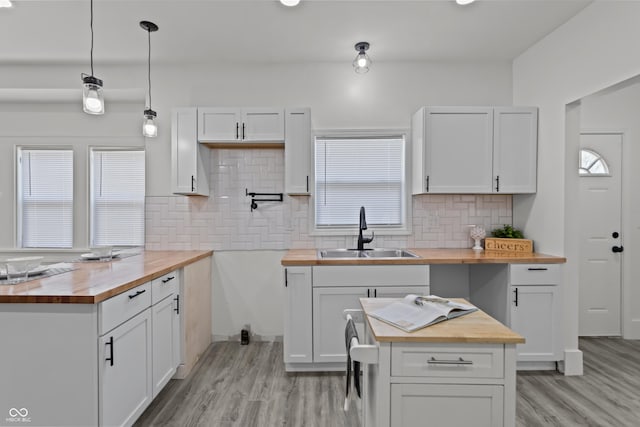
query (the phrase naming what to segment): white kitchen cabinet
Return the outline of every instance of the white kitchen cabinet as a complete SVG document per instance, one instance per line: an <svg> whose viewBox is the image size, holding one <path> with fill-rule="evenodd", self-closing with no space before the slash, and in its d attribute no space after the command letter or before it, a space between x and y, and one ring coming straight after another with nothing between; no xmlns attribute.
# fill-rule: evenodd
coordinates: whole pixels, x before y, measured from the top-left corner
<svg viewBox="0 0 640 427"><path fill-rule="evenodd" d="M209 196L208 170L209 162L209 149L199 144L197 138L197 128L198 116L196 108L177 108L172 110L171 153L171 180L172 192L175 194Z"/></svg>
<svg viewBox="0 0 640 427"><path fill-rule="evenodd" d="M284 359L285 364L298 363L309 363L313 361L312 346L312 292L311 267L288 267L284 269L285 285L284 335L283 339Z"/></svg>
<svg viewBox="0 0 640 427"><path fill-rule="evenodd" d="M152 306L151 310L152 314L152 352L153 356L152 361L152 397L154 398L170 380L175 373L177 364L174 359L174 341L175 337L174 332L174 325L175 321L174 310L174 299L172 293L159 302Z"/></svg>
<svg viewBox="0 0 640 427"><path fill-rule="evenodd" d="M413 194L432 193L448 193L452 194L525 193L535 192L536 186L537 120L537 109L526 107L423 107L414 114L412 121Z"/></svg>
<svg viewBox="0 0 640 427"><path fill-rule="evenodd" d="M310 108L287 108L285 112L285 192L291 195L309 195L311 182L313 151L313 144L311 134Z"/></svg>
<svg viewBox="0 0 640 427"><path fill-rule="evenodd" d="M142 413L152 400L152 340L151 309L147 309L99 338L99 382L100 386L99 399L99 424L103 426L130 426Z"/></svg>
<svg viewBox="0 0 640 427"><path fill-rule="evenodd" d="M283 142L285 138L284 119L284 111L280 108L198 108L197 140L204 143L263 142Z"/></svg>
<svg viewBox="0 0 640 427"><path fill-rule="evenodd" d="M391 384L391 427L410 427L424 425L427 416L429 425L438 426L467 426L490 427L503 426L503 397L504 387L500 385L454 384Z"/></svg>
<svg viewBox="0 0 640 427"><path fill-rule="evenodd" d="M184 363L184 351L183 344L184 340L183 329L183 316L180 286L179 286L176 292L172 297L173 305L173 314L174 318L172 322L173 346L172 350L173 360L176 368Z"/></svg>

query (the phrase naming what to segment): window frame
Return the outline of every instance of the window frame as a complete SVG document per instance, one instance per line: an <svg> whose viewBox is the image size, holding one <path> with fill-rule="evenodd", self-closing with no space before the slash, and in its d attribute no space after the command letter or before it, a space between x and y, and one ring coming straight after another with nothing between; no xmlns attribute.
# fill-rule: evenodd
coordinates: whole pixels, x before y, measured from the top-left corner
<svg viewBox="0 0 640 427"><path fill-rule="evenodd" d="M368 231L374 231L378 236L393 235L411 235L412 213L411 182L411 133L409 129L403 128L385 128L383 129L321 129L312 131L311 170L310 185L314 190L310 198L309 208L310 212L309 232L310 236L347 236L358 235L358 225L348 226L318 227L316 221L316 205L317 197L315 193L316 183L316 139L325 137L330 138L363 138L404 137L404 171L403 212L402 224L398 226L384 226L368 225Z"/></svg>
<svg viewBox="0 0 640 427"><path fill-rule="evenodd" d="M14 236L15 240L14 247L19 250L24 251L66 251L74 249L76 236L75 230L76 218L75 212L76 194L76 185L77 173L76 166L77 153L72 145L64 144L38 144L20 143L14 145L13 157L14 165L13 177L14 181L13 185L14 195L14 228L15 232ZM22 191L21 187L22 179L20 171L22 171L18 156L22 150L29 151L70 151L72 155L72 205L71 214L71 247L24 246L23 237L23 223L22 218L23 214Z"/></svg>
<svg viewBox="0 0 640 427"><path fill-rule="evenodd" d="M86 196L87 204L86 208L87 222L87 241L90 247L96 246L93 233L94 215L94 205L92 181L93 174L92 170L93 164L92 158L95 151L115 151L119 152L126 151L140 151L144 152L145 166L144 182L145 194L143 202L143 215L146 220L146 189L147 185L146 180L147 176L146 167L146 146L115 146L91 145L87 147L87 166L86 170L87 178ZM128 245L116 244L111 246L124 247L144 247L146 242L146 223L143 222L143 240L141 245Z"/></svg>

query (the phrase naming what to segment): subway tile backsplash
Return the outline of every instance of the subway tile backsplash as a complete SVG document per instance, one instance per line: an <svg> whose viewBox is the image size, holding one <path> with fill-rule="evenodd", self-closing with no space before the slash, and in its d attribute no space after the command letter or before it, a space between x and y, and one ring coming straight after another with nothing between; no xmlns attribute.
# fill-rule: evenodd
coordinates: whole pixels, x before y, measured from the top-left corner
<svg viewBox="0 0 640 427"><path fill-rule="evenodd" d="M245 195L245 191L264 193L279 193L284 191L284 158L282 149L210 149L210 197L171 196L146 198L146 248L152 250L170 249L175 250L198 249L231 250L277 250L286 249L351 247L355 245L355 232L347 236L310 236L312 205L309 196L284 196L284 202L263 202L252 212L250 208L251 197ZM420 195L412 197L411 235L376 235L371 247L462 248L472 247L467 225L474 224L483 226L489 230L512 222L512 195Z"/></svg>

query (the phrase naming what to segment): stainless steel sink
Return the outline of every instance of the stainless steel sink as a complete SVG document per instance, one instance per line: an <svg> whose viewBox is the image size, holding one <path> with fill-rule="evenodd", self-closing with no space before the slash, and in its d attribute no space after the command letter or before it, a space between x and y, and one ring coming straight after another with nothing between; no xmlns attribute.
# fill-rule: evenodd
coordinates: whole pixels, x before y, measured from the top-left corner
<svg viewBox="0 0 640 427"><path fill-rule="evenodd" d="M401 249L393 249L374 248L370 249L366 249L361 251L356 249L342 249L320 250L318 252L320 258L325 259L341 259L368 258L381 259L388 258L392 259L403 258L418 258L418 256L409 251Z"/></svg>

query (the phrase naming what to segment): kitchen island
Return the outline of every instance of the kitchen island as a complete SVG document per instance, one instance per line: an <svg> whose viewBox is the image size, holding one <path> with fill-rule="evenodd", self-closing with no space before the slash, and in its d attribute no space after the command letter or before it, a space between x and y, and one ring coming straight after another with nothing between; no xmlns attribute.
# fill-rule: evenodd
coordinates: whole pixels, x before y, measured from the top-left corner
<svg viewBox="0 0 640 427"><path fill-rule="evenodd" d="M74 262L72 271L13 285L0 286L0 376L3 380L0 389L0 414L19 413L19 419L0 417L0 425L14 425L27 422L31 425L62 426L131 425L172 377L184 378L211 342L211 279L212 251L144 251L137 255L105 262Z"/></svg>
<svg viewBox="0 0 640 427"><path fill-rule="evenodd" d="M524 338L503 325L480 310L473 313L408 333L369 316L371 311L390 303L392 299L374 298L361 298L360 302L365 315L365 336L362 343L375 346L377 353L377 363L363 365L362 425L366 427L398 427L424 425L459 427L474 426L499 427L511 427L515 425L516 373L516 344L525 342Z"/></svg>

